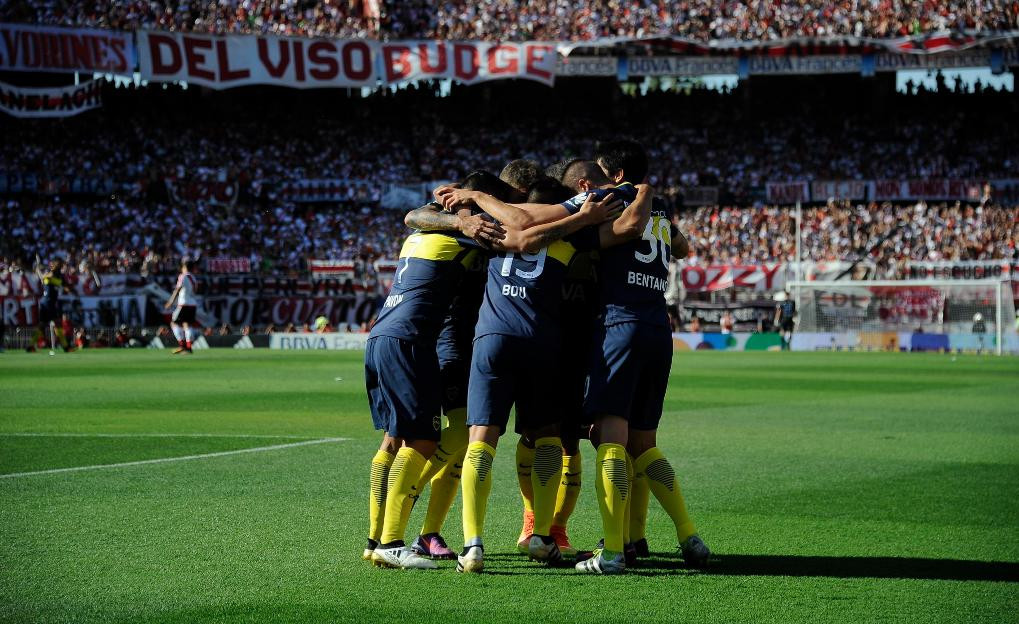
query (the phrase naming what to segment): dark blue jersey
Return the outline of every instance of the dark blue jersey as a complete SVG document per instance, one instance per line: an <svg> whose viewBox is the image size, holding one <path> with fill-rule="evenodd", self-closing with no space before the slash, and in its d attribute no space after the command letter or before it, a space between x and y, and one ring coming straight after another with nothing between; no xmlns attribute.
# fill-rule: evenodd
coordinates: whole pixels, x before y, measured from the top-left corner
<svg viewBox="0 0 1019 624"><path fill-rule="evenodd" d="M487 254L479 253L473 255L473 261L467 266L442 326L437 345L439 360L443 364L459 361L470 362L472 350L472 343L485 290L487 275Z"/></svg>
<svg viewBox="0 0 1019 624"><path fill-rule="evenodd" d="M493 334L559 340L563 282L566 277L568 267L575 253L596 248L598 239L597 228L587 227L542 249L537 254L519 253L499 253L488 262L488 275L484 300L480 311L475 337ZM577 212L580 206L564 205L571 214Z"/></svg>
<svg viewBox="0 0 1019 624"><path fill-rule="evenodd" d="M656 198L652 204L651 215L641 238L601 250L599 266L599 288L604 325L611 325L624 322L637 322L669 326L668 314L664 296L668 283L672 236L671 211L665 202ZM628 204L636 198L636 189L631 183L623 183L610 191ZM568 201L576 206L582 204L587 195L582 193ZM591 193L598 193L598 197L610 192L600 189Z"/></svg>
<svg viewBox="0 0 1019 624"><path fill-rule="evenodd" d="M391 290L384 301L369 337L388 336L416 342L435 343L466 268L474 262L480 251L468 245L467 240L440 233L416 232L405 240Z"/></svg>
<svg viewBox="0 0 1019 624"><path fill-rule="evenodd" d="M561 314L564 321L563 328L565 334L576 334L585 340L590 336L591 322L598 314L600 306L597 272L597 251L576 253L567 270L567 274L562 285L562 299Z"/></svg>
<svg viewBox="0 0 1019 624"><path fill-rule="evenodd" d="M60 294L63 287L63 277L60 273L46 273L42 280L43 290L40 305L52 306L58 303Z"/></svg>

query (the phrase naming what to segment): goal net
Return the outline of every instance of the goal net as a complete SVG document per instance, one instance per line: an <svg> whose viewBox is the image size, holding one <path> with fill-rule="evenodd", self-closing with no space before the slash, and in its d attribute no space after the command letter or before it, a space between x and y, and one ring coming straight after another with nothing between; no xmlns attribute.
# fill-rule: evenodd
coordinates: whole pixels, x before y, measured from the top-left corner
<svg viewBox="0 0 1019 624"><path fill-rule="evenodd" d="M791 282L788 287L796 305L798 333L820 334L813 338L817 349L826 341L832 346L866 350L931 350L938 351L1019 352L1014 301L1010 281L960 281L889 281Z"/></svg>

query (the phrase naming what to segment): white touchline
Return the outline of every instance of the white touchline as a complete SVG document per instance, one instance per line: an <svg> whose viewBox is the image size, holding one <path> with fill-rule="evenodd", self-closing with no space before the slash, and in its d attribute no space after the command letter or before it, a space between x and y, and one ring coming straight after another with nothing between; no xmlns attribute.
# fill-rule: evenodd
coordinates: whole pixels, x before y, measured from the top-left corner
<svg viewBox="0 0 1019 624"><path fill-rule="evenodd" d="M0 437L72 437L95 438L241 438L264 439L292 439L303 440L318 439L314 436L254 434L202 433L97 433L75 432L0 432Z"/></svg>
<svg viewBox="0 0 1019 624"><path fill-rule="evenodd" d="M111 464L80 466L18 473L0 474L0 479L70 472L75 472L100 469L115 468L201 459L241 454L278 450L303 446L346 441L350 438L323 438L298 442L210 453L127 462Z"/></svg>

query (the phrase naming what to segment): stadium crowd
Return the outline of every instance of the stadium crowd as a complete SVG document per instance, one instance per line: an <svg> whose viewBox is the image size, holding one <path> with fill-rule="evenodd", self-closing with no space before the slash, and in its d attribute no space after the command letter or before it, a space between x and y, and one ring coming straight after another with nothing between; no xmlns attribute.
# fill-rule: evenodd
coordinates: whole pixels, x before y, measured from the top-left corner
<svg viewBox="0 0 1019 624"><path fill-rule="evenodd" d="M275 207L286 183L306 179L370 180L373 185L459 179L475 168L497 171L509 160L522 157L545 163L592 152L596 136L587 130L596 123L601 135L624 133L648 146L654 166L650 182L674 202L685 187L718 186L722 203L746 205L760 198L753 191L766 183L804 179L1011 178L1019 165L1019 126L1006 120L1016 112L1009 93L984 93L976 97L994 105L966 109L957 99L968 97L948 92L902 98L903 102L881 117L851 110L833 115L807 114L793 103L768 116L741 109L741 94L699 90L691 94L658 91L634 98L622 96L612 103L612 111L580 111L564 119L513 110L510 102L488 118L477 116L478 98L434 98L424 87L347 102L330 101L327 107L305 106L305 115L290 115L291 100L283 100L278 111L230 105L217 109L204 100L148 88L131 95L118 88L109 108L57 123L41 120L11 123L0 149L0 172L31 174L46 179L79 176L111 179L125 194L166 201L162 181L236 184L238 196L268 210ZM569 94L556 90L551 107L570 106ZM350 186L351 200L370 199ZM660 111L678 109L684 114L662 117Z"/></svg>
<svg viewBox="0 0 1019 624"><path fill-rule="evenodd" d="M400 209L426 199L422 189L479 168L498 172L507 161L522 157L544 164L592 152L596 137L625 134L648 146L653 164L650 182L675 208L684 209L684 193L700 188L718 188L714 207L684 210L681 225L691 236L697 263L777 261L792 258L792 218L788 208L764 207L766 181L949 178L980 180L1017 177L1019 138L1014 97L1007 93L955 94L948 91L894 97L878 116L845 101L841 109L801 92L796 99L758 100L749 111L740 92L653 90L639 97L615 96L602 108L576 108L576 86L541 91L549 109L573 111L570 116L548 116L517 105L511 89L493 98L477 88L436 98L431 84L365 98L262 93L266 106L252 110L242 92L209 95L159 87L110 90L103 110L64 120L22 120L6 124L0 156L0 222L5 232L0 253L25 264L59 255L102 272L161 273L175 270L181 256L247 258L258 273L303 272L308 258L370 261L395 257L405 232ZM810 208L804 213L805 257L816 260L842 259L878 237L891 234L871 255L885 276L904 260L1006 258L1015 253L1018 197L998 193L985 208L942 204L925 208L874 204ZM323 203L297 203L286 189L300 180L335 179L340 197ZM412 189L396 211L382 207L383 192L392 186ZM103 192L75 193L70 179L104 180ZM219 189L219 197L190 193L196 189ZM682 111L662 118L660 110Z"/></svg>
<svg viewBox="0 0 1019 624"><path fill-rule="evenodd" d="M0 217L10 232L0 252L13 262L30 268L35 258L67 257L71 269L148 274L171 273L184 256L195 258L224 257L249 259L254 272L288 274L306 271L308 258L355 260L369 270L373 260L395 258L407 231L402 213L366 204L337 211L281 206L266 212L238 206L233 209L204 205L188 211L177 211L168 205L122 200L103 200L93 204L63 203L50 200L8 200ZM874 269L871 278L906 277L908 261L1016 259L1019 242L1019 207L966 205L958 202L906 205L836 202L803 210L802 234L803 258L815 261L862 260ZM690 263L701 265L774 263L795 260L794 209L774 206L735 207L715 205L681 212L675 222L691 241Z"/></svg>
<svg viewBox="0 0 1019 624"><path fill-rule="evenodd" d="M867 0L771 1L732 2L723 0L597 0L540 0L524 3L495 0L469 2L462 0L136 0L125 2L71 0L62 3L45 0L13 0L0 5L0 20L121 29L137 28L200 32L243 33L395 39L408 38L531 40L590 40L598 37L676 35L701 41L727 39L754 41L796 37L848 36L886 38L942 31L991 32L1019 29L1019 3L1014 0L939 1Z"/></svg>
<svg viewBox="0 0 1019 624"><path fill-rule="evenodd" d="M815 261L863 260L876 268L871 277L892 278L907 276L904 263L910 261L1016 259L1019 242L1019 208L964 204L960 202L905 205L842 202L803 209L801 228L803 258ZM750 208L707 206L683 214L677 223L690 239L692 254L688 262L704 265L731 264L749 265L795 260L795 209L771 206Z"/></svg>

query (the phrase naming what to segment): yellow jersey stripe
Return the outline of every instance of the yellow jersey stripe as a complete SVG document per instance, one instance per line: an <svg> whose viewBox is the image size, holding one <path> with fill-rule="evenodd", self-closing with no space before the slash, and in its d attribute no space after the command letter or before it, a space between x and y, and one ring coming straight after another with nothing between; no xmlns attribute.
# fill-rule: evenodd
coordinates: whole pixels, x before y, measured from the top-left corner
<svg viewBox="0 0 1019 624"><path fill-rule="evenodd" d="M400 253L399 258L416 258L437 261L447 261L456 260L460 254L465 251L464 247L452 237L441 234L420 232L411 235L406 239Z"/></svg>

